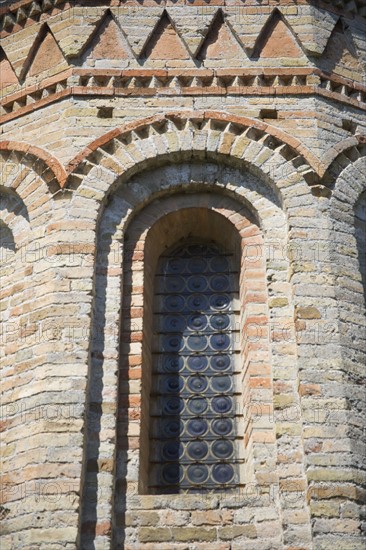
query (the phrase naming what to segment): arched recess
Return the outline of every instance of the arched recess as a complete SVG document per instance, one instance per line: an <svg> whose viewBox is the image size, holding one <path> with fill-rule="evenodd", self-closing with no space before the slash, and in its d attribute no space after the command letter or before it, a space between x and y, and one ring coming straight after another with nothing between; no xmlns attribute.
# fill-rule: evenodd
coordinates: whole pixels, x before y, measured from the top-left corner
<svg viewBox="0 0 366 550"><path fill-rule="evenodd" d="M24 234L25 242L30 240L30 230L40 225L44 225L51 218L48 216L44 217L46 212L50 212L54 208L53 195L54 191L61 190L52 169L52 160L48 165L44 159L46 153L35 147L31 147L23 143L5 142L0 142L0 164L1 176L0 191L6 198L7 207L11 210L13 216L7 215L8 221L15 216L28 224L28 235Z"/></svg>
<svg viewBox="0 0 366 550"><path fill-rule="evenodd" d="M366 138L363 134L349 137L327 151L326 155L322 158L323 167L319 170L319 174L321 177L321 182L326 186L333 188L336 184L343 171L349 166L354 164L359 159L366 157Z"/></svg>
<svg viewBox="0 0 366 550"><path fill-rule="evenodd" d="M122 526L126 512L134 513L133 497L136 493L147 510L151 507L146 498L145 476L148 465L148 446L149 398L151 370L150 346L152 309L148 305L151 300L151 275L159 255L173 243L191 237L209 239L239 255L238 259L242 266L239 285L240 303L240 340L234 344L240 349L237 371L237 418L241 439L238 445L238 458L246 462L240 466L240 485L235 492L240 499L240 493L249 483L256 483L265 470L275 468L276 442L274 427L269 420L273 405L270 347L268 335L269 317L266 286L264 248L261 233L253 215L239 203L213 190L209 193L176 194L154 201L137 214L128 226L124 246L132 256L131 261L124 262L124 277L122 311L123 325L120 364L120 385L119 399L122 406L118 408L120 421L117 431L117 441L114 524L114 548L120 548L125 538ZM131 378L138 382L141 371L141 406L136 402L140 397L140 391L126 392L126 383ZM141 294L139 285L143 286L143 312L139 317L133 303ZM213 509L216 494L205 496L207 510ZM180 496L172 495L163 504L162 509L179 501ZM126 418L128 414L126 404L130 400L133 404L126 436ZM259 470L253 457L262 454L262 461ZM141 356L134 346L138 341L142 345ZM132 258L138 253L144 256L137 262ZM163 497L157 495L156 504ZM140 431L137 437L133 435L136 431Z"/></svg>
<svg viewBox="0 0 366 550"><path fill-rule="evenodd" d="M43 180L47 183L48 188L51 193L58 191L65 184L66 178L66 174L65 170L59 161L46 151L40 148L23 142L7 141L2 141L0 144L0 158L5 165L8 165L3 173L8 174L14 173L14 169L8 166L10 164L27 167Z"/></svg>
<svg viewBox="0 0 366 550"><path fill-rule="evenodd" d="M332 268L336 278L336 295L338 307L340 342L340 362L338 371L342 378L346 403L342 415L343 429L335 450L340 454L349 448L348 455L343 454L342 466L348 468L348 478L338 492L337 496L346 500L350 498L354 501L355 511L355 519L359 521L357 528L361 531L363 497L361 488L366 477L364 457L366 450L363 425L366 412L365 375L366 353L366 315L363 261L361 257L366 251L365 216L366 170L366 156L362 156L347 164L338 177L330 204L330 219L332 228L331 257ZM349 487L357 487L353 490L349 493Z"/></svg>
<svg viewBox="0 0 366 550"><path fill-rule="evenodd" d="M15 280L19 277L19 272L22 268L23 260L23 254L29 241L31 233L30 228L28 212L24 202L15 190L0 185L0 277L1 283L0 296L6 306L2 310L0 314L0 320L2 324L2 333L6 333L8 328L6 322L8 320L10 305L11 290Z"/></svg>
<svg viewBox="0 0 366 550"><path fill-rule="evenodd" d="M330 205L330 212L333 234L332 260L337 280L336 289L339 302L340 322L345 325L342 332L343 340L342 352L348 356L347 373L351 380L356 381L363 377L364 353L364 339L365 323L364 319L365 313L363 295L362 272L360 266L361 259L359 252L361 245L361 235L357 226L362 223L364 194L366 189L366 156L358 158L355 162L348 164L338 177Z"/></svg>
<svg viewBox="0 0 366 550"><path fill-rule="evenodd" d="M292 480L292 484L283 484L281 496L272 507L282 507L286 524L292 521L285 509L294 503L284 495L298 487L296 506L307 509L305 500L306 482L302 459L301 415L297 415L298 430L285 432L272 439L273 418L283 414L283 405L278 398L284 387L291 396L288 402L299 410L297 354L294 324L294 304L288 245L288 218L292 226L297 218L298 190L303 204L308 205L307 216L316 206L308 187L299 173L294 169L297 177L277 179L283 184L282 195L265 174L260 179L248 171L244 162L241 169L222 163L209 162L203 151L192 149L192 132L188 130L190 146L188 163L185 154L172 154L172 160L177 163L156 168L153 160L151 170L135 174L130 180L117 187L124 179L112 181L112 173L98 185L115 189L99 214L92 328L89 371L85 451L79 545L83 548L92 548L95 541L108 546L112 529L117 526L118 545L123 543L124 506L126 473L124 469L128 463L130 479L128 498L142 508L149 506L143 496L136 493L138 468L134 446L139 437L134 423L126 424L126 418L137 419L139 403L120 400L118 405L117 374L120 367L120 327L123 322L123 283L130 285L121 266L130 253L136 267L142 260L142 249L126 250L124 241L132 226L142 234L147 231L146 222L140 222L139 213L149 212L147 217L149 224L169 211L165 201L171 201L171 208L177 210L185 205L206 208L210 197L218 201L215 206L233 223L240 223L236 212L227 207L233 200L237 210L244 209L262 236L263 242L257 250L260 262L266 260L266 298L262 296L269 315L265 338L271 341L271 359L258 381L259 392L265 400L272 391L267 385L272 376L278 389L273 412L269 406L259 407L257 421L262 427L254 445L262 447L263 473L253 468L255 483L261 486L265 478L265 469L270 468L273 482L277 488L282 475L288 475L276 465L275 452L269 459L267 445L276 444L279 453L289 447L297 450L297 473ZM119 430L133 429L123 435L137 436L131 448L116 449L115 415L119 415ZM90 172L76 193L92 185L95 191L93 198L87 197L86 201L94 202L103 194L97 191L98 184L95 176L90 180ZM141 352L141 343L138 339L139 328L135 331L138 340L129 342L131 357ZM136 280L133 285L141 287L133 297L133 307L141 308L141 288L143 281ZM134 376L120 383L120 387L132 386L139 391L139 380ZM111 525L113 494L123 495L115 509L115 525ZM116 452L125 454L126 460L118 460L117 471L115 464ZM273 325L277 327L274 341L267 335ZM292 212L287 219L282 207L284 201ZM216 144L224 137L221 132L216 131ZM138 364L131 365L135 375L139 377ZM311 534L302 530L301 542ZM265 335L259 322L254 331L259 327L259 336ZM285 368L287 382L280 383ZM261 143L256 149L258 156L263 148ZM154 140L149 140L146 146L154 147ZM281 166L271 172L282 174ZM168 506L169 502L162 499L162 506ZM290 414L283 424L294 418ZM117 474L118 483L114 488L114 479ZM199 506L197 498L191 506ZM224 154L215 160L223 160Z"/></svg>

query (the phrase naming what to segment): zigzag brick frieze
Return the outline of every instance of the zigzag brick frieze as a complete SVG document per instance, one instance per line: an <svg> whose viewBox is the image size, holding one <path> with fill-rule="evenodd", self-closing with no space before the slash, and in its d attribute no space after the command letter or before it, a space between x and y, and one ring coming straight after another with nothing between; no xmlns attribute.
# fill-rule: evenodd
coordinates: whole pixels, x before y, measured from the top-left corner
<svg viewBox="0 0 366 550"><path fill-rule="evenodd" d="M179 68L181 72L188 69L199 78L196 67L219 70L224 59L226 66L235 69L244 65L249 76L253 68L263 65L263 71L272 70L276 65L276 57L281 54L288 59L287 65L294 67L289 73L297 74L299 67L317 68L330 75L335 74L362 85L365 77L365 61L362 53L358 56L354 44L348 47L347 39L342 44L344 55L339 51L339 59L332 59L333 47L327 47L317 61L307 53L299 34L295 34L288 20L277 8L269 12L269 16L261 17L262 27L256 41L250 45L251 37L242 35L244 22L241 14L226 14L220 7L215 13L211 12L205 19L207 26L200 43L192 38L193 27L186 21L190 29L187 37L180 28L186 19L174 19L178 12L171 14L164 10L160 14L150 33L137 49L133 40L138 40L133 26L141 27L142 20L131 15L127 35L123 27L123 17L119 18L108 9L97 18L89 31L89 37L84 37L84 44L80 43L78 55L70 44L77 41L78 27L74 27L71 21L57 21L56 26L43 23L32 39L33 43L27 54L22 41L19 49L4 41L3 57L6 62L9 74L15 73L20 81L18 85L15 76L1 82L1 95L23 94L24 87L35 84L44 90L43 77L47 78L68 66L77 72L79 66L92 69L96 62L98 69L105 68L105 76L109 75L109 69L117 68L123 60L121 69L138 71L142 64L147 71L153 68L158 71L156 75L157 87L150 83L146 86L137 84L137 88L165 87L159 81L160 70ZM328 42L334 41L334 29L342 29L343 22L336 18L328 32ZM341 95L362 101L354 92L345 88ZM46 51L53 48L53 57L42 59ZM333 92L332 85L322 82L321 87ZM348 59L352 59L351 71L343 66ZM224 51L228 41L231 45L229 57ZM124 88L124 77L119 85L113 85L114 88ZM304 41L307 35L303 27L301 35ZM11 100L4 102L6 112L10 112L7 105ZM98 52L101 48L105 52L102 56ZM93 85L90 78L86 86ZM254 86L262 86L259 80ZM78 87L84 83L73 83ZM86 64L87 54L91 57ZM128 88L134 88L129 81ZM111 55L104 54L109 49ZM171 54L175 62L169 60Z"/></svg>
<svg viewBox="0 0 366 550"><path fill-rule="evenodd" d="M62 10L69 9L75 6L89 6L93 3L84 1L46 0L21 0L17 2L7 3L7 5L0 8L0 36L5 36L20 29L29 24L37 22L42 18L55 14ZM298 0L295 4L300 5L314 4L321 8L325 7L332 10L336 13L346 13L354 15L366 16L366 4L365 0L338 0L334 1L326 0L317 1L305 0ZM288 5L293 3L287 0L278 2L278 0L267 0L265 5L269 6ZM249 8L260 8L263 4L257 0L247 0L244 5ZM127 3L119 0L108 0L103 2L103 5L110 6L122 6ZM181 4L188 6L202 5L202 0L181 0ZM161 4L156 0L151 0L148 2L144 2L143 6L148 7ZM221 6L226 4L221 0L210 0L210 5L215 6ZM243 7L243 1L237 0L229 4L236 5ZM130 0L130 4L142 7L138 0ZM102 2L95 1L93 4L97 6Z"/></svg>

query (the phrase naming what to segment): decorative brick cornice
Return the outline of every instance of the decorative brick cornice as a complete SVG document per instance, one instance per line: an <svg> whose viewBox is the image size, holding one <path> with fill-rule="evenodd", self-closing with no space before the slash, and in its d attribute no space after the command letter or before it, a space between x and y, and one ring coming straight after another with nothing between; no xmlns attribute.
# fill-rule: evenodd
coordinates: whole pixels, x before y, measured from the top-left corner
<svg viewBox="0 0 366 550"><path fill-rule="evenodd" d="M148 70L82 69L74 68L66 71L37 85L32 85L2 98L0 122L4 123L71 96L106 97L145 97L157 95L164 96L208 96L237 95L242 96L251 95L268 96L317 95L366 110L366 87L335 75L327 75L316 69L259 69L227 70L198 69L189 71L176 69L166 70Z"/></svg>

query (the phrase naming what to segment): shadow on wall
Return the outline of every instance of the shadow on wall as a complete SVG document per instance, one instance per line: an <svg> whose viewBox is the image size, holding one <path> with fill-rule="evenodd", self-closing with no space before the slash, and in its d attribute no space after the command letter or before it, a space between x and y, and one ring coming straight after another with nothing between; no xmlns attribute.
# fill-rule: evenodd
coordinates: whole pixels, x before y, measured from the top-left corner
<svg viewBox="0 0 366 550"><path fill-rule="evenodd" d="M16 248L14 238L12 232L8 226L3 222L0 219L0 249L2 249L15 252Z"/></svg>
<svg viewBox="0 0 366 550"><path fill-rule="evenodd" d="M20 216L24 218L28 222L30 221L28 211L26 206L24 202L16 192L1 185L0 186L0 212L7 212L16 216Z"/></svg>
<svg viewBox="0 0 366 550"><path fill-rule="evenodd" d="M13 257L12 253L16 252L22 241L29 231L29 214L24 202L15 191L0 185L0 259L1 263L5 262Z"/></svg>
<svg viewBox="0 0 366 550"><path fill-rule="evenodd" d="M366 192L364 192L357 203L355 209L355 232L357 244L359 262L364 292L365 308L366 306Z"/></svg>
<svg viewBox="0 0 366 550"><path fill-rule="evenodd" d="M108 267L108 257L111 251L112 239L110 234L105 235L101 230L102 235L99 239L96 262L95 283L97 290L97 296L94 307L91 334L89 381L86 410L86 437L85 458L82 491L82 507L80 515L80 528L78 546L79 550L96 550L96 538L100 535L99 528L100 519L97 514L98 502L106 489L99 484L100 474L104 471L109 472L108 460L103 459L100 448L103 443L103 427L102 423L103 413L103 404L106 400L103 396L104 386L103 381L106 375L105 357L107 344L106 339L106 332L107 322L106 315ZM117 518L122 535L121 545L124 546L125 510L125 497L126 491L120 487L119 493L121 497L120 505L122 512ZM120 434L120 445L121 467L127 467L127 434ZM118 426L120 426L121 418L128 409L128 404L121 404L118 413ZM125 480L125 472L118 472L119 478ZM119 372L120 376L123 378L124 372Z"/></svg>

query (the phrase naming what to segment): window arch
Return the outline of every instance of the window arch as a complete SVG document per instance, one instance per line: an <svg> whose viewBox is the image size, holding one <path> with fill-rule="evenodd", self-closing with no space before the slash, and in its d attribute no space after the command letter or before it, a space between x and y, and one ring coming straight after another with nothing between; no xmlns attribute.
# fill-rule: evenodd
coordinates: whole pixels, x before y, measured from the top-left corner
<svg viewBox="0 0 366 550"><path fill-rule="evenodd" d="M235 360L238 337L237 307L238 301L238 272L233 252L215 243L191 238L161 254L157 266L154 284L152 368L150 403L150 444L149 493L180 493L197 491L228 490L239 485L236 406Z"/></svg>

